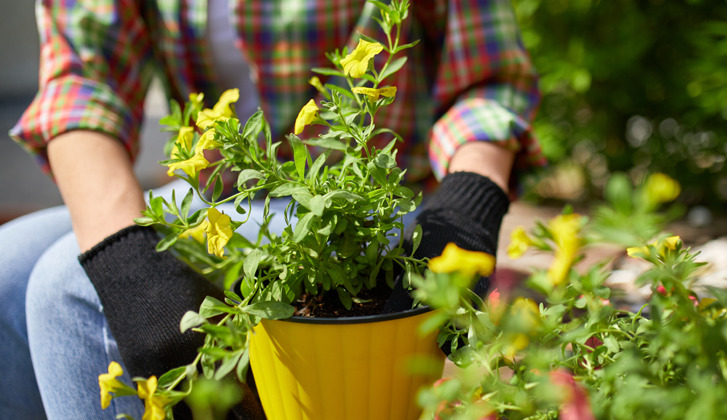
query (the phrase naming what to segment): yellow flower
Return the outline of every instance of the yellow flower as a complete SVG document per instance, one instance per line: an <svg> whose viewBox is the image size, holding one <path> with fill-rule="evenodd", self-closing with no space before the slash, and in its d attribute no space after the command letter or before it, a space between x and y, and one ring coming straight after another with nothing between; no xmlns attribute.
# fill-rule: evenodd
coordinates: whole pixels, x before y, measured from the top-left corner
<svg viewBox="0 0 727 420"><path fill-rule="evenodd" d="M108 373L102 374L98 376L101 399L101 405L102 409L106 409L110 404L112 398L111 393L117 393L122 390L128 390L131 388L121 382L116 378L122 375L123 371L120 365L116 362L112 361L109 365L108 369Z"/></svg>
<svg viewBox="0 0 727 420"><path fill-rule="evenodd" d="M652 242L646 246L638 247L631 247L627 248L627 256L634 258L644 258L650 255L649 247L656 248L657 252L662 258L666 256L666 251L668 250L675 251L681 242L681 238L678 236L671 236L669 237Z"/></svg>
<svg viewBox="0 0 727 420"><path fill-rule="evenodd" d="M209 222L206 218L202 223L195 227L186 230L179 236L182 238L186 238L191 237L198 242L201 243L204 241L204 236Z"/></svg>
<svg viewBox="0 0 727 420"><path fill-rule="evenodd" d="M218 148L222 145L215 139L216 132L213 127L203 133L200 138L195 147L195 153L200 153L204 150L209 150Z"/></svg>
<svg viewBox="0 0 727 420"><path fill-rule="evenodd" d="M221 120L219 121L227 120L221 113L208 108L201 111L197 114L196 125L202 129L206 129L212 127L216 121Z"/></svg>
<svg viewBox="0 0 727 420"><path fill-rule="evenodd" d="M298 135L303 131L304 127L312 123L316 119L319 109L316 105L315 101L312 98L300 111L296 119L294 129L294 134Z"/></svg>
<svg viewBox="0 0 727 420"><path fill-rule="evenodd" d="M184 126L180 128L178 135L173 147L172 151L170 155L173 158L182 158L185 156L184 152L188 153L191 149L194 136L194 131L193 127Z"/></svg>
<svg viewBox="0 0 727 420"><path fill-rule="evenodd" d="M209 208L207 214L208 223L206 226L208 249L208 253L216 255L222 259L224 256L224 247L231 238L233 233L230 224L231 220L229 216L221 213L215 208Z"/></svg>
<svg viewBox="0 0 727 420"><path fill-rule="evenodd" d="M518 226L512 231L511 236L511 241L508 247L507 252L508 256L513 259L517 259L521 257L533 243L532 240L522 226Z"/></svg>
<svg viewBox="0 0 727 420"><path fill-rule="evenodd" d="M556 217L550 221L548 228L556 245L555 257L548 271L548 275L553 285L561 284L565 279L577 257L581 244L580 232L582 225L582 216L575 214L563 214Z"/></svg>
<svg viewBox="0 0 727 420"><path fill-rule="evenodd" d="M230 105L238 101L239 99L239 89L230 89L223 92L218 101L212 109L207 108L202 110L197 114L196 125L203 130L213 126L216 121L223 121L234 116Z"/></svg>
<svg viewBox="0 0 727 420"><path fill-rule="evenodd" d="M168 164L169 168L167 172L168 176L173 176L173 172L178 169L183 170L188 176L193 177L201 170L207 167L209 164L202 153L196 153L192 158L182 161L175 162Z"/></svg>
<svg viewBox="0 0 727 420"><path fill-rule="evenodd" d="M340 63L343 68L345 74L355 78L361 77L366 71L368 67L370 59L383 50L383 45L366 41L367 40L360 39L358 45L353 51L340 61Z"/></svg>
<svg viewBox="0 0 727 420"><path fill-rule="evenodd" d="M316 76L314 76L309 79L309 84L313 86L320 92L325 94L326 90L323 85L319 78Z"/></svg>
<svg viewBox="0 0 727 420"><path fill-rule="evenodd" d="M138 395L140 399L144 400L145 407L145 411L141 420L165 420L166 416L165 410L165 406L170 402L168 398L160 395L155 395L157 388L157 377L152 376L146 380L142 380L138 382Z"/></svg>
<svg viewBox="0 0 727 420"><path fill-rule="evenodd" d="M380 95L386 97L395 97L397 90L397 88L393 86L389 86L382 88L378 89L363 87L356 87L352 88L353 93L363 94L367 95L370 100L374 101L378 100Z"/></svg>
<svg viewBox="0 0 727 420"><path fill-rule="evenodd" d="M663 244L663 249L666 249L674 251L676 250L681 241L680 237L675 235L676 236L671 236L664 239Z"/></svg>
<svg viewBox="0 0 727 420"><path fill-rule="evenodd" d="M189 96L189 101L193 104L199 107L201 107L203 103L204 97L204 93L190 93Z"/></svg>
<svg viewBox="0 0 727 420"><path fill-rule="evenodd" d="M508 321L512 323L513 330L506 335L507 339L507 344L504 349L503 353L506 358L512 359L517 352L524 349L528 346L530 340L530 336L539 325L541 320L540 313L538 306L533 300L521 297L516 299L513 303L511 307Z"/></svg>
<svg viewBox="0 0 727 420"><path fill-rule="evenodd" d="M644 256L649 255L649 252L648 247L644 246L640 247L630 247L626 249L628 257L637 258Z"/></svg>
<svg viewBox="0 0 727 420"><path fill-rule="evenodd" d="M432 258L429 262L429 268L432 272L439 273L443 273L460 272L469 276L476 274L483 276L489 276L494 269L495 263L495 259L492 255L482 252L471 251L460 248L453 243L448 243L440 256Z"/></svg>
<svg viewBox="0 0 727 420"><path fill-rule="evenodd" d="M503 356L511 361L512 361L517 352L526 349L529 343L529 338L526 334L521 333L509 334L506 337L507 343L504 348L503 352Z"/></svg>
<svg viewBox="0 0 727 420"><path fill-rule="evenodd" d="M645 186L646 196L648 202L655 205L671 201L677 198L681 191L679 183L663 173L654 173L647 178Z"/></svg>
<svg viewBox="0 0 727 420"><path fill-rule="evenodd" d="M239 89L235 88L233 89L229 89L222 93L218 102L214 106L212 110L218 113L223 117L229 118L233 116L232 108L231 110L230 105L236 103L239 99Z"/></svg>
<svg viewBox="0 0 727 420"><path fill-rule="evenodd" d="M521 330L530 331L537 327L540 322L540 312L537 304L532 299L519 297L513 302L512 309L512 315L519 323Z"/></svg>

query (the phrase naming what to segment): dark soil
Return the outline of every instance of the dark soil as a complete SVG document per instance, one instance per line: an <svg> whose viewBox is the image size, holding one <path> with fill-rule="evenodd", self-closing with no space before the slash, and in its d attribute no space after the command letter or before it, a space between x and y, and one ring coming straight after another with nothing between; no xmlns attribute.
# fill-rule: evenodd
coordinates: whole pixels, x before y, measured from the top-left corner
<svg viewBox="0 0 727 420"><path fill-rule="evenodd" d="M295 316L324 318L351 317L374 315L380 314L388 298L391 294L391 289L385 284L380 284L375 289L369 290L361 290L356 297L350 310L346 309L341 302L336 291L330 291L317 295L304 294L294 305L296 308Z"/></svg>

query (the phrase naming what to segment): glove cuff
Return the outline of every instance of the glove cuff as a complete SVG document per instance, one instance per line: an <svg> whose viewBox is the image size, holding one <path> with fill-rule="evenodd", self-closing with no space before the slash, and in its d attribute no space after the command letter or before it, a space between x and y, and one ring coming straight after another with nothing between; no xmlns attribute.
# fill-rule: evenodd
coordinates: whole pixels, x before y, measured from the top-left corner
<svg viewBox="0 0 727 420"><path fill-rule="evenodd" d="M480 226L491 226L495 224L497 228L494 233L498 232L501 221L509 209L510 200L508 196L500 187L487 177L476 173L468 172L453 172L444 177L436 194L425 207L434 206L441 208L455 209L462 214L468 215L471 221Z"/></svg>
<svg viewBox="0 0 727 420"><path fill-rule="evenodd" d="M197 311L204 298L209 295L225 299L221 291L186 264L167 251L157 252L156 247L159 237L152 227L130 226L110 236L79 257L80 262L97 292L111 332L116 340L125 366L131 375L145 377L162 374L170 369L190 363L196 356L197 350L204 342L204 336L192 331L180 332L179 323L185 313L190 310Z"/></svg>

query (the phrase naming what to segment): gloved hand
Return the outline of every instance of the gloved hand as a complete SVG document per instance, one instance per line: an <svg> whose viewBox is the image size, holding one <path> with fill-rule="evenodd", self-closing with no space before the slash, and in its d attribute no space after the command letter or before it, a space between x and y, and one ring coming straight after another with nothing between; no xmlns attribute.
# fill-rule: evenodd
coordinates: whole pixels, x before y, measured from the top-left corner
<svg viewBox="0 0 727 420"><path fill-rule="evenodd" d="M422 226L422 238L419 246L413 255L418 258L430 258L440 256L448 242L453 242L461 248L473 251L480 251L495 255L497 250L499 232L502 220L509 208L509 199L506 193L487 177L472 172L454 172L445 176L436 192L427 201L412 225L408 226L405 232L403 245L405 250L412 250L411 239L414 227L418 224ZM413 301L408 292L402 288L399 280L383 311L389 313L410 309ZM473 291L480 296L484 295L489 285L488 279L483 277L473 287Z"/></svg>
<svg viewBox="0 0 727 420"><path fill-rule="evenodd" d="M204 335L189 330L182 334L178 326L183 315L190 310L197 311L206 296L213 296L223 301L224 293L187 265L168 252L157 252L155 248L159 238L152 227L131 226L113 234L78 258L94 286L100 299L110 330L117 342L123 363L132 377L159 376L171 369L191 363L197 355L197 349L204 344ZM234 409L230 418L252 419L265 418L255 393L243 384L244 398L242 404ZM191 418L191 413L181 404L175 407L175 418Z"/></svg>

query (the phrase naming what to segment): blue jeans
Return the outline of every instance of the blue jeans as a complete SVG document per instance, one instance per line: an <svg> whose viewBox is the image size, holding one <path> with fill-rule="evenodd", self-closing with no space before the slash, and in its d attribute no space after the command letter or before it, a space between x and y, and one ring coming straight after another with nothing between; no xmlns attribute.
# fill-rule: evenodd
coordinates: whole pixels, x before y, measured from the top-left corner
<svg viewBox="0 0 727 420"><path fill-rule="evenodd" d="M122 363L116 344L110 332L95 290L77 259L80 253L71 225L69 213L65 207L55 207L24 216L0 226L0 295L3 299L0 309L0 419L32 420L37 419L115 419L117 414L124 412L140 420L143 413L143 402L134 396L114 399L106 410L101 409L98 375L106 372L111 361ZM257 236L263 209L262 202L255 202L252 209L251 219L237 231L254 241ZM282 214L287 203L282 200L273 200L270 211L276 215L270 230L280 234L284 225ZM174 182L155 191L155 195L170 198L172 188L185 184ZM178 188L176 195L180 201L188 188ZM120 379L128 384L133 384L127 373ZM235 213L231 207L222 207L227 214Z"/></svg>

